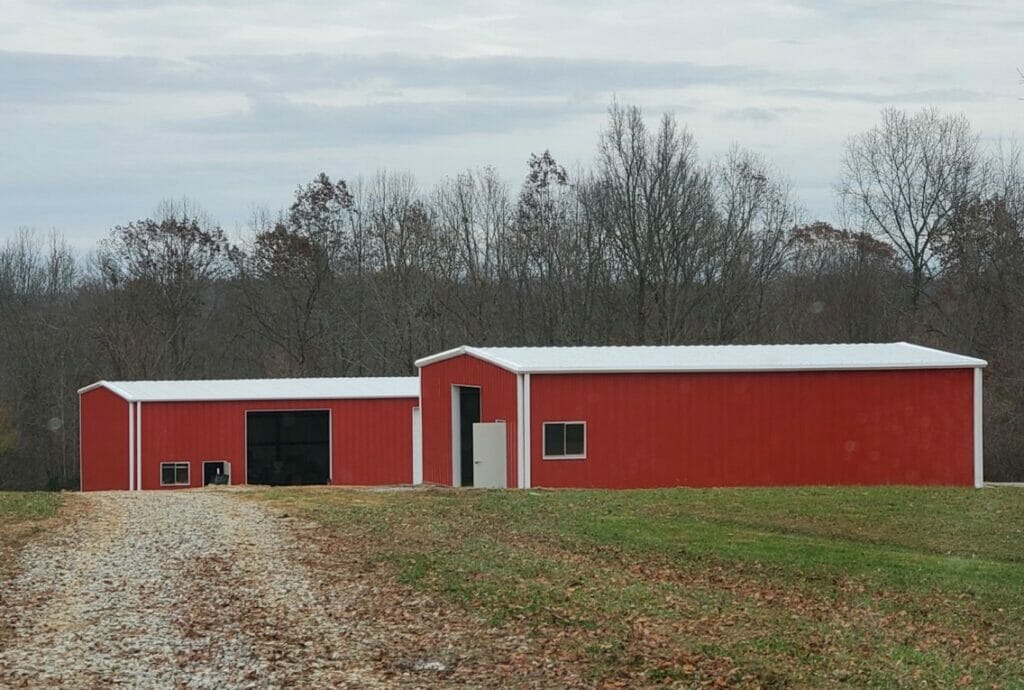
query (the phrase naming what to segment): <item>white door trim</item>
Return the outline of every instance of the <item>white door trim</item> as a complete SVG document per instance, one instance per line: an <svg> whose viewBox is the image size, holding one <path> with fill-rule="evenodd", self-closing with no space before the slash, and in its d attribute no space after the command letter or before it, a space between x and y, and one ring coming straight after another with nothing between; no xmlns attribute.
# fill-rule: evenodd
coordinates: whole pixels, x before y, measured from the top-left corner
<svg viewBox="0 0 1024 690"><path fill-rule="evenodd" d="M422 423L421 408L418 406L412 408L412 484L417 485L423 484L423 466L422 443Z"/></svg>
<svg viewBox="0 0 1024 690"><path fill-rule="evenodd" d="M483 420L483 399L482 386L470 384L451 384L451 435L452 457L452 487L462 487L461 464L461 431L460 427L461 407L459 389L464 388L476 388L479 392L480 419Z"/></svg>

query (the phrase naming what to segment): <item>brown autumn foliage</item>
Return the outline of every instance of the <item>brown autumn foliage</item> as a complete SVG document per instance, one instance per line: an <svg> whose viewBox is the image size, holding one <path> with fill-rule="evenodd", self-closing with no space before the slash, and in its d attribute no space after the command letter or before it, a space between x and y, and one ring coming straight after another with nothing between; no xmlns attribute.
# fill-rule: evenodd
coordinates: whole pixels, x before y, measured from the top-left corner
<svg viewBox="0 0 1024 690"><path fill-rule="evenodd" d="M18 442L0 463L0 487L74 487L77 483L77 388L99 379L381 375L411 374L413 358L464 343L522 345L913 341L986 358L986 477L993 479L1024 479L1023 389L1018 383L1024 371L1024 254L1024 163L1019 149L997 156L984 153L966 121L933 111L911 114L886 111L879 127L850 141L838 192L848 226L804 222L784 176L760 155L737 147L710 162L699 159L694 136L668 114L652 127L638 109L614 105L592 166L570 173L548 152L532 157L517 190L488 168L464 172L424 190L409 174L381 172L369 179L337 180L322 174L296 190L294 204L280 212L255 212L248 235L236 243L191 202L164 203L155 216L114 228L93 256L77 256L60 237L23 230L0 248L0 403L10 411ZM935 163L908 171L871 165L888 154ZM914 184L904 189L893 184L912 172ZM886 206L893 189L908 199Z"/></svg>

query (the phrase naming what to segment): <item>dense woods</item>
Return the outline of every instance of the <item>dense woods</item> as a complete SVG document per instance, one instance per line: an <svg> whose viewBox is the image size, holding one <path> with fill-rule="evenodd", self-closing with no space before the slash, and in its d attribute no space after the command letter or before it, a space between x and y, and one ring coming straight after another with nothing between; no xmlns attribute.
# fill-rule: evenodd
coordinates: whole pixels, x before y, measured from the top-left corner
<svg viewBox="0 0 1024 690"><path fill-rule="evenodd" d="M884 111L876 127L848 139L835 189L842 223L808 222L781 172L761 156L737 146L713 161L700 158L695 136L668 114L652 125L637 108L612 105L592 166L568 171L547 151L529 158L522 182L512 185L488 168L464 172L425 190L408 174L382 171L365 178L336 179L323 174L298 188L287 210L254 212L245 239L234 241L200 208L187 200L163 203L151 217L116 227L88 255L76 255L60 235L21 228L0 249L0 488L77 487L78 387L100 379L395 375L412 374L413 359L456 345L664 344L911 341L986 358L986 478L1024 480L1024 157L1017 146L986 147L965 118L929 109L918 112Z"/></svg>

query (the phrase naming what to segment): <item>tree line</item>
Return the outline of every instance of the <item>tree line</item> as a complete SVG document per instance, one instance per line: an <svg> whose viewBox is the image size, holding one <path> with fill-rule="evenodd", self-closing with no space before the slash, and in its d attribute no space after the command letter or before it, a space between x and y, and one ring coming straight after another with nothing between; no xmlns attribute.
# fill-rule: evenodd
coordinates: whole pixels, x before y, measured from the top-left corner
<svg viewBox="0 0 1024 690"><path fill-rule="evenodd" d="M886 109L875 127L847 139L835 192L841 223L808 222L782 173L762 156L737 146L713 160L701 160L694 136L669 113L650 125L639 108L612 104L592 165L569 172L548 152L530 156L522 183L512 187L490 168L466 171L424 190L408 173L385 172L346 181L322 174L298 188L289 208L253 212L245 236L234 241L199 206L187 200L164 202L151 217L114 227L90 254L79 257L59 234L20 229L0 250L0 488L77 487L77 388L99 379L411 375L413 359L460 344L517 345L850 342L907 340L986 358L986 476L996 479L1024 478L1024 385L1024 160L1017 146L985 146L964 116Z"/></svg>

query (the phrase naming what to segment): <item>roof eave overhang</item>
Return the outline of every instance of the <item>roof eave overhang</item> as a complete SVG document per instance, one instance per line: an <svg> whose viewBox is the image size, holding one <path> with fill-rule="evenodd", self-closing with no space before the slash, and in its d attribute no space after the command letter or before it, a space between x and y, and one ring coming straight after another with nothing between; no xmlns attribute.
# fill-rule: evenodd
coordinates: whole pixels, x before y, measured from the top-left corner
<svg viewBox="0 0 1024 690"><path fill-rule="evenodd" d="M467 355L494 365L514 373L531 373L531 372L508 360L490 355L474 347L468 346L462 346L416 360L413 364L419 369L443 361L461 356Z"/></svg>
<svg viewBox="0 0 1024 690"><path fill-rule="evenodd" d="M303 396L285 396L263 397L244 396L240 397L214 397L200 398L196 397L176 398L137 398L137 402L159 403L247 402L311 401L364 400L390 399L401 400L419 400L419 394L386 395L382 394L370 395L320 396L309 397Z"/></svg>
<svg viewBox="0 0 1024 690"><path fill-rule="evenodd" d="M616 374L639 373L736 373L822 371L864 371L942 369L970 369L987 367L988 362L981 359L964 357L962 361L937 363L920 362L901 364L868 363L837 366L783 366L735 367L652 367L614 368L598 368L524 367L508 360L496 357L471 346L462 346L416 360L414 364L419 368L465 355L484 361L517 374ZM925 350L931 349L914 345L920 349Z"/></svg>
<svg viewBox="0 0 1024 690"><path fill-rule="evenodd" d="M105 388L128 402L165 403L180 402L184 403L193 402L267 402L297 400L302 401L335 400L367 400L376 399L419 400L419 391L399 394L378 394L330 396L283 396L261 397L246 396L212 397L184 397L180 398L148 397L134 396L107 381L102 380L81 388L77 392L79 396L100 388Z"/></svg>
<svg viewBox="0 0 1024 690"><path fill-rule="evenodd" d="M105 388L120 397L129 402L136 402L137 399L122 389L104 380L102 380L79 389L77 392L79 396L99 388Z"/></svg>

